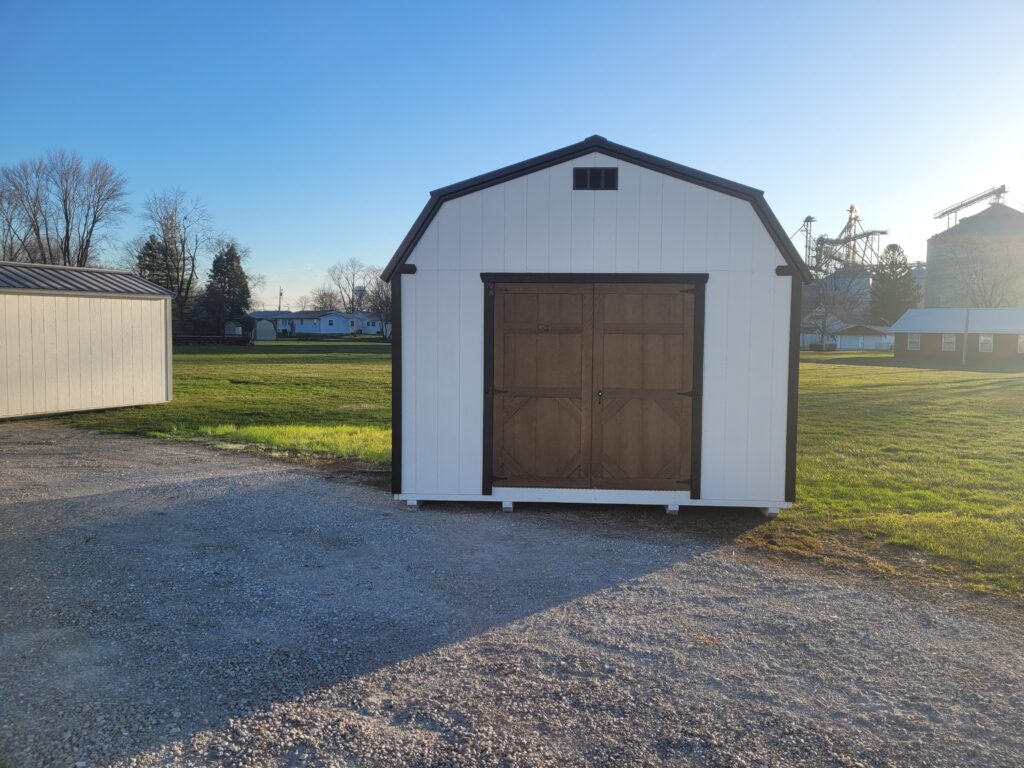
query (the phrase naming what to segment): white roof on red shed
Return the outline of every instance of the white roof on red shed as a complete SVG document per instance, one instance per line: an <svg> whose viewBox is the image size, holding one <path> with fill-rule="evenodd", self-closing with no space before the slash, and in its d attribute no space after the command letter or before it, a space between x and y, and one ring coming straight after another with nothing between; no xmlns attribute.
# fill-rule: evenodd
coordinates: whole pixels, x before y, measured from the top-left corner
<svg viewBox="0 0 1024 768"><path fill-rule="evenodd" d="M889 330L894 333L963 333L1008 334L1024 334L1024 308L932 308L928 309L909 309Z"/></svg>

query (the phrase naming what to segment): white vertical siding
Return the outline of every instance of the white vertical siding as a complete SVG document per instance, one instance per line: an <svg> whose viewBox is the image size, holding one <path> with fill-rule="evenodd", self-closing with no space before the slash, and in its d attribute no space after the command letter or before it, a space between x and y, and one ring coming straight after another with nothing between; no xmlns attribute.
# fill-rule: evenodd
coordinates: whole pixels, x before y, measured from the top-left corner
<svg viewBox="0 0 1024 768"><path fill-rule="evenodd" d="M514 272L527 272L527 199L528 185L527 178L523 177L508 182L505 186L505 262L503 271Z"/></svg>
<svg viewBox="0 0 1024 768"><path fill-rule="evenodd" d="M481 262L481 272L497 272L504 271L506 243L505 230L505 188L503 184L485 189L480 194L482 209Z"/></svg>
<svg viewBox="0 0 1024 768"><path fill-rule="evenodd" d="M549 183L549 201L548 224L549 243L548 252L548 271L555 273L566 273L571 271L571 236L573 191L572 190L572 165L562 164L548 169Z"/></svg>
<svg viewBox="0 0 1024 768"><path fill-rule="evenodd" d="M0 418L166 401L168 368L167 357L168 333L164 300L0 293L0 394Z"/></svg>
<svg viewBox="0 0 1024 768"><path fill-rule="evenodd" d="M444 436L444 444L450 447L460 437L453 434L457 428L456 424L442 425L438 419L440 391L443 386L458 386L458 372L439 371L439 351L442 340L445 345L452 344L451 330L439 327L438 307L439 303L438 287L442 280L452 277L450 272L421 270L413 277L403 277L403 303L407 292L414 295L413 304L414 312L403 311L403 340L407 339L416 349L414 363L416 368L415 383L413 387L415 418L415 427L407 436L416 448L411 461L416 467L416 487L428 492L439 492L438 475L438 447Z"/></svg>
<svg viewBox="0 0 1024 768"><path fill-rule="evenodd" d="M483 287L480 272L709 273L706 301L702 470L702 498L709 501L782 502L784 495L791 278L776 277L774 269L785 262L749 202L595 153L444 203L410 257L418 272L402 277L403 349L403 493L419 496L471 497L480 494L483 446ZM619 189L614 192L572 191L571 168L596 165L619 167Z"/></svg>
<svg viewBox="0 0 1024 768"><path fill-rule="evenodd" d="M638 257L638 271L642 273L656 273L661 271L662 219L662 210L663 174L642 168L640 178L639 202ZM606 195L609 193L593 193Z"/></svg>
<svg viewBox="0 0 1024 768"><path fill-rule="evenodd" d="M483 295L484 287L477 273L467 270L460 274L459 296L460 318L459 335L460 365L462 371L483 369L483 337L479 330L483 327ZM483 398L482 383L479 387L475 380L460 376L460 390L458 407L459 419L459 435L483 434ZM482 475L482 446L479 441L458 440L459 468L459 493L479 493Z"/></svg>
<svg viewBox="0 0 1024 768"><path fill-rule="evenodd" d="M619 189L614 193L616 197L616 267L615 272L631 273L639 271L638 249L639 248L640 180L641 169L631 164L619 163Z"/></svg>
<svg viewBox="0 0 1024 768"><path fill-rule="evenodd" d="M527 184L526 227L526 271L535 272L549 272L549 235L550 189L549 171L545 170L526 176Z"/></svg>
<svg viewBox="0 0 1024 768"><path fill-rule="evenodd" d="M458 488L460 477L460 442L457 438L462 420L460 415L462 387L469 388L469 383L459 376L453 376L448 372L461 370L461 319L460 314L461 272L447 272L439 274L435 289L437 329L444 329L437 348L437 382L436 407L438 428L436 433L437 475L436 488Z"/></svg>

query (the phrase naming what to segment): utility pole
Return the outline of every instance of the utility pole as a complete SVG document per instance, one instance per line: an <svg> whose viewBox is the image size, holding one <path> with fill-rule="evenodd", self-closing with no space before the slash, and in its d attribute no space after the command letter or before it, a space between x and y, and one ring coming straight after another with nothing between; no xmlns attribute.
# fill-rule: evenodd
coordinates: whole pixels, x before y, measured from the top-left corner
<svg viewBox="0 0 1024 768"><path fill-rule="evenodd" d="M965 322L962 349L962 364L965 368L967 365L967 350L970 328L970 308L967 308L965 314Z"/></svg>
<svg viewBox="0 0 1024 768"><path fill-rule="evenodd" d="M279 296L278 309L279 313L282 309L283 289L284 288L279 286Z"/></svg>

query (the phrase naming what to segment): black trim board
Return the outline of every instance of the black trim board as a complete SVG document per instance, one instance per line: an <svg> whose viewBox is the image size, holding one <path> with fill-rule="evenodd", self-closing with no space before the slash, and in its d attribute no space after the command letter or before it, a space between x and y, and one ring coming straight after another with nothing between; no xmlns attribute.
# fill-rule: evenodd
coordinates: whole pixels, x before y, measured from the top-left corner
<svg viewBox="0 0 1024 768"><path fill-rule="evenodd" d="M784 500L788 502L796 502L797 444L799 391L800 339L801 320L802 282L800 276L794 273L784 273L781 266L776 272L781 276L791 276L790 329L788 371L786 455Z"/></svg>
<svg viewBox="0 0 1024 768"><path fill-rule="evenodd" d="M811 282L811 274L791 241L767 203L762 191L612 142L596 134L578 143L454 184L432 191L429 200L399 246L382 275L388 281L397 268L407 260L432 219L444 202L597 151L608 156L646 168L725 194L750 202L777 247L789 265L794 268L805 282Z"/></svg>
<svg viewBox="0 0 1024 768"><path fill-rule="evenodd" d="M561 273L538 272L534 273L481 273L481 280L485 283L579 283L586 284L609 283L633 283L648 284L667 283L706 284L709 278L709 273Z"/></svg>
<svg viewBox="0 0 1024 768"><path fill-rule="evenodd" d="M493 488L493 407L494 357L494 316L495 292L493 286L494 281L484 280L484 320L483 395L483 454L481 491L483 495L492 496Z"/></svg>
<svg viewBox="0 0 1024 768"><path fill-rule="evenodd" d="M704 280L695 284L694 308L693 365L692 374L692 397L694 401L691 416L691 460L690 499L701 499L702 426L704 383L704 361L706 293L707 275Z"/></svg>
<svg viewBox="0 0 1024 768"><path fill-rule="evenodd" d="M482 472L481 493L489 497L493 492L493 395L494 367L494 283L584 283L683 284L694 285L694 333L691 431L689 496L691 500L701 499L702 427L706 289L709 273L648 273L644 274L584 273L481 273L484 295L483 416Z"/></svg>
<svg viewBox="0 0 1024 768"><path fill-rule="evenodd" d="M402 306L401 277L405 274L415 274L417 270L415 265L403 264L390 280L392 295L392 328L391 341L392 371L392 427L391 488L393 494L400 494L402 486Z"/></svg>

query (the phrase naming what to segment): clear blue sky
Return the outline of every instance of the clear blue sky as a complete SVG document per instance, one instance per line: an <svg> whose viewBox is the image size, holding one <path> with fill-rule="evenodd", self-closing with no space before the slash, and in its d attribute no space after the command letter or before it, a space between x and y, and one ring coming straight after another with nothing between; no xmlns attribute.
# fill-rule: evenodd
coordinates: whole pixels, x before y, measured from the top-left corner
<svg viewBox="0 0 1024 768"><path fill-rule="evenodd" d="M850 202L858 203L869 228L888 228L913 258L924 258L925 239L944 225L930 218L937 209L992 185L1009 184L1011 204L1024 208L1024 10L1022 2L744 3L507 3L177 2L173 3L0 0L0 95L0 165L60 147L111 162L129 178L133 210L152 192L179 186L207 204L217 227L252 248L252 269L267 275L267 300L284 284L287 301L319 284L326 266L352 255L379 265L387 261L432 189L599 133L611 139L763 190L788 232L813 213L821 231L837 232ZM140 232L133 215L116 234L126 239Z"/></svg>

